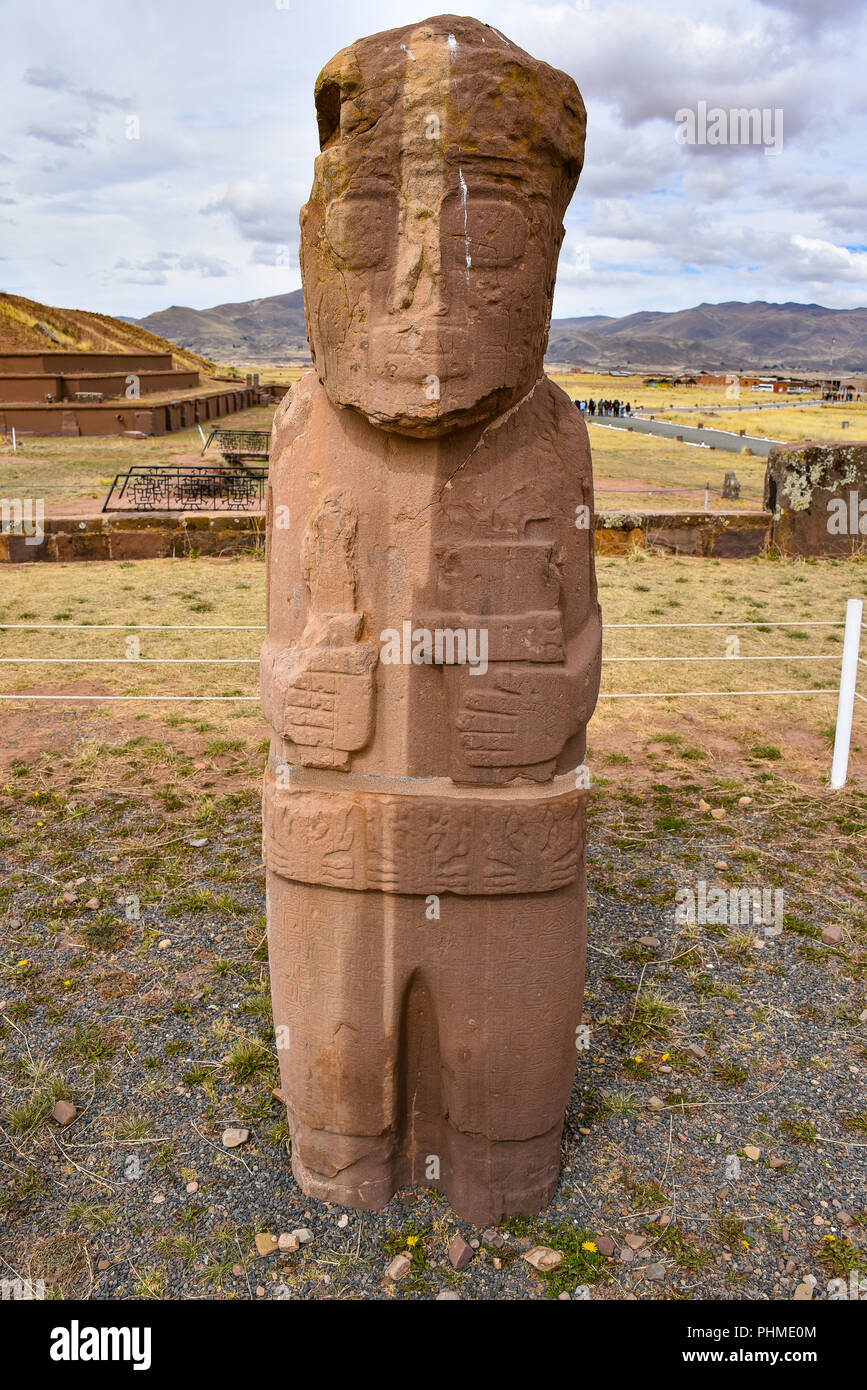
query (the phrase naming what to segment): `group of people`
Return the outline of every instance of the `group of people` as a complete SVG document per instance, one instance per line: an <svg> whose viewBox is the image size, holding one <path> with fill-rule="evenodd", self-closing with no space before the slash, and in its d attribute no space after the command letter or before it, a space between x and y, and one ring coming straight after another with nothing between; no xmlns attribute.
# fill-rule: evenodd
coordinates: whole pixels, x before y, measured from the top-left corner
<svg viewBox="0 0 867 1390"><path fill-rule="evenodd" d="M631 416L632 412L631 402L623 402L618 399L612 400L580 400L576 399L575 404L581 411L582 415L593 417L611 416L619 418Z"/></svg>

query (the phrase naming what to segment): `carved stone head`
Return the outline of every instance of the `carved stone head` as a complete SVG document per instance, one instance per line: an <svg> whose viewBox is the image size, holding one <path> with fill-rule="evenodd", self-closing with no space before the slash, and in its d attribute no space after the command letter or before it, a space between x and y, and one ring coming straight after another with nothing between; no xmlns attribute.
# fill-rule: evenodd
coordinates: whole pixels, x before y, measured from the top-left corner
<svg viewBox="0 0 867 1390"><path fill-rule="evenodd" d="M315 85L320 144L311 196L301 213L301 264L309 341L317 371L332 402L359 411L373 424L407 435L432 437L496 415L527 392L542 371L564 214L582 168L585 108L573 79L532 57L479 20L446 15L367 38L342 51L324 68Z"/></svg>

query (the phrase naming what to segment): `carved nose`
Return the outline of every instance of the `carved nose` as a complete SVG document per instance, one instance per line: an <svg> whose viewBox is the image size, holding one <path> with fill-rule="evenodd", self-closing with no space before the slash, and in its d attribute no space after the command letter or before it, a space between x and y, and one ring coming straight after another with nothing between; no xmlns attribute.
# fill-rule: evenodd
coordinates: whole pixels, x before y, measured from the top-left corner
<svg viewBox="0 0 867 1390"><path fill-rule="evenodd" d="M411 307L421 271L423 256L422 244L410 242L404 238L400 245L396 271L389 302L389 312L398 313Z"/></svg>

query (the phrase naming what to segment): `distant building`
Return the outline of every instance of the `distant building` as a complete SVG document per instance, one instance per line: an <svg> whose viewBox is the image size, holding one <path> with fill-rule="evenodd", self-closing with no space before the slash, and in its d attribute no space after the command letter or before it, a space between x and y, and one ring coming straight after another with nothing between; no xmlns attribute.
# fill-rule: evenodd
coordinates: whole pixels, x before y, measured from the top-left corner
<svg viewBox="0 0 867 1390"><path fill-rule="evenodd" d="M177 367L170 353L128 352L0 351L0 431L48 435L113 435L131 431L152 435L192 426L257 404L268 389L241 385L201 384L198 370Z"/></svg>

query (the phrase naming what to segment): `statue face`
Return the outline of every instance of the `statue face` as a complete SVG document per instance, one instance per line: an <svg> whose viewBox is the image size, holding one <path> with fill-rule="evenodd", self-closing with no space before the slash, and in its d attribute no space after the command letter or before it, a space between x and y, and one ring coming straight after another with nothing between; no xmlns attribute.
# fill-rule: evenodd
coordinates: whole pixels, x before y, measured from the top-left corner
<svg viewBox="0 0 867 1390"><path fill-rule="evenodd" d="M301 261L310 342L318 372L332 401L359 410L378 426L410 435L435 435L494 416L525 394L541 373L562 229L553 192L561 172L538 155L522 152L518 135L507 157L491 155L480 132L472 133L449 112L449 53L440 35L427 41L414 35L411 61L388 119L348 141L337 124L318 158L312 195L301 214Z"/></svg>

